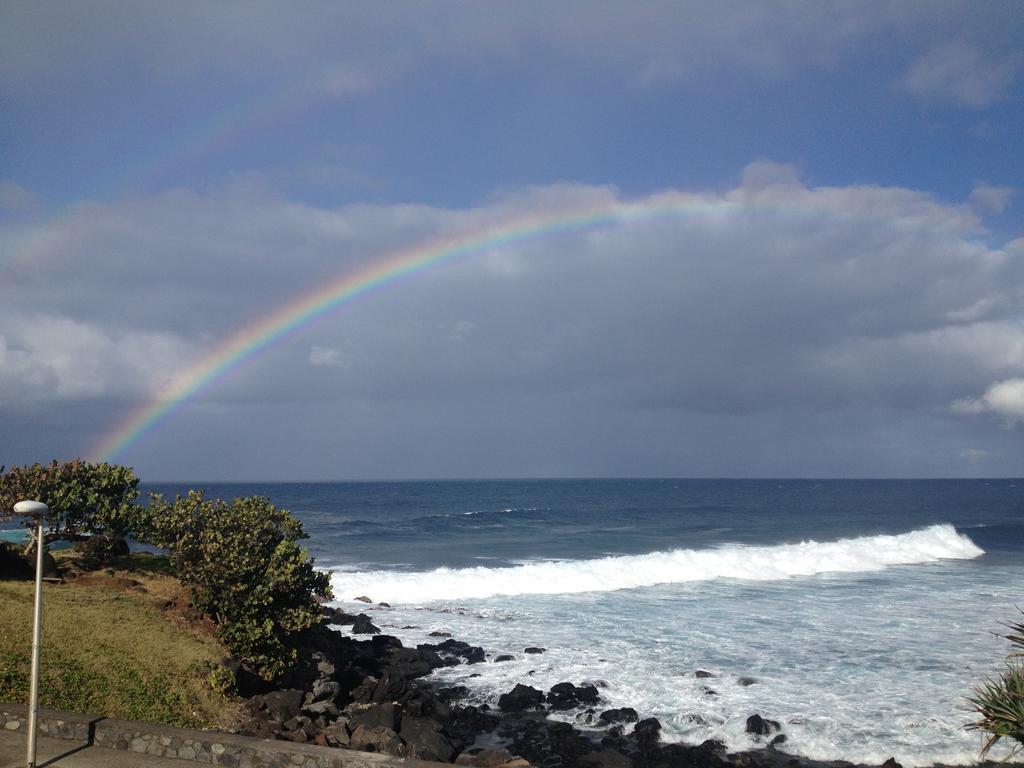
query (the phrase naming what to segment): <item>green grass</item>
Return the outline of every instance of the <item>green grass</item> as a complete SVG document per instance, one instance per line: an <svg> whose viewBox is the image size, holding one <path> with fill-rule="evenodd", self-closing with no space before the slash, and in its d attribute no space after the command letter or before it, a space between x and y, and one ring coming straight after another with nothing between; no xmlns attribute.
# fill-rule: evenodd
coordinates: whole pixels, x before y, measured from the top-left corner
<svg viewBox="0 0 1024 768"><path fill-rule="evenodd" d="M151 592L145 594L103 585L45 585L41 669L40 705L55 709L189 727L206 727L229 724L238 711L237 700L212 690L209 683L211 669L224 654L222 646L207 633L181 623L172 611L161 611L154 603L154 595L175 591L177 582L159 573L163 566L155 559L125 576L142 579ZM24 702L28 701L34 584L28 581L0 581L0 701Z"/></svg>

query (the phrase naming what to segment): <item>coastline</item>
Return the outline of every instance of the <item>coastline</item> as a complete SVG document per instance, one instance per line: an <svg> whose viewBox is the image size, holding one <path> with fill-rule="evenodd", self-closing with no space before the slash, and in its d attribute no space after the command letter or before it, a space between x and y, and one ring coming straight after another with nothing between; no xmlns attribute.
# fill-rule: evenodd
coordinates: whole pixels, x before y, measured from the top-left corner
<svg viewBox="0 0 1024 768"><path fill-rule="evenodd" d="M779 722L752 712L747 721L748 732L760 747L729 753L721 742L710 740L696 746L661 741L661 722L629 707L612 708L603 702L599 682L565 680L545 692L521 682L493 703L468 704L465 687L440 685L426 678L438 667L499 663L510 658L455 639L445 632L432 633L437 642L406 647L396 638L381 632L368 613L351 614L335 607L325 607L323 631L304 653L304 662L285 688L259 693L248 700L249 720L242 725L241 733L485 768L537 766L548 768L648 768L652 766L698 766L702 768L868 768L860 763L803 759L778 749L786 742L785 728ZM882 768L902 768L896 755L881 764ZM571 715L575 723L549 717L554 713ZM385 603L366 608L374 613L391 608ZM543 648L522 648L524 653L544 654ZM984 761L973 765L1022 765ZM694 676L712 678L711 674L697 670Z"/></svg>
<svg viewBox="0 0 1024 768"><path fill-rule="evenodd" d="M428 642L409 647L386 632L392 606L362 598L365 613L350 613L335 607L322 607L322 622L299 639L300 663L281 685L271 686L254 677L236 662L222 661L247 701L237 727L224 724L230 731L255 736L489 768L525 768L526 764L551 768L647 768L651 766L700 766L704 768L849 768L879 766L898 768L899 755L880 763L811 760L785 753L785 724L785 711L763 717L751 711L748 721L758 748L731 752L714 740L691 746L661 741L661 724L646 711L605 701L600 680L566 679L545 690L533 687L527 675L494 701L482 702L465 688L429 676L442 667L463 667L469 677L483 666L511 661L511 651L523 658L544 658L549 649L527 646L493 651L459 640L446 631L432 631ZM102 574L80 574L72 581L87 588L115 587L129 597L153 601L162 591L149 575L144 588L126 574L119 578ZM714 674L694 669L695 683L716 685Z"/></svg>

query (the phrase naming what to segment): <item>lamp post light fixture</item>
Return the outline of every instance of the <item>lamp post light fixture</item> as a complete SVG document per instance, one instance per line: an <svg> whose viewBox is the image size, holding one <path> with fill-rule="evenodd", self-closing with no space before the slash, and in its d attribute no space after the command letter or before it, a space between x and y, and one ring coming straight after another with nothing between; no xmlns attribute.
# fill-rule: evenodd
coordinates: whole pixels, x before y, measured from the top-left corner
<svg viewBox="0 0 1024 768"><path fill-rule="evenodd" d="M35 517L36 531L36 570L31 678L29 713L27 758L26 760L27 768L36 768L36 744L38 709L40 655L41 643L43 555L44 533L44 517L48 510L47 505L38 501L26 500L14 504L14 512L19 515Z"/></svg>

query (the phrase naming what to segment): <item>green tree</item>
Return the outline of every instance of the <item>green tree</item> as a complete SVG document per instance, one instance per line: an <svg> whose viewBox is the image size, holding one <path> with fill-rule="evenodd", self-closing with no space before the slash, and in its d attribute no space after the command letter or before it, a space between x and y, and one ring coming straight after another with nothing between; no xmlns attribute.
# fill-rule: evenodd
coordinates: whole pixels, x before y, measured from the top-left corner
<svg viewBox="0 0 1024 768"><path fill-rule="evenodd" d="M1005 668L997 679L989 679L973 689L968 701L979 715L979 719L966 727L972 730L980 730L989 734L980 753L983 758L1002 739L1012 739L1015 743L1007 759L1019 753L1024 747L1024 664L1021 660L1024 656L1024 621L1006 623L1009 634L1003 635L1015 649L1008 657Z"/></svg>
<svg viewBox="0 0 1024 768"><path fill-rule="evenodd" d="M123 535L134 516L139 481L131 468L103 463L90 463L77 459L72 461L11 467L8 471L0 466L0 519L13 516L13 505L20 500L29 499L40 501L48 505L49 512L45 521L50 537L71 537L83 533L99 533L117 536Z"/></svg>
<svg viewBox="0 0 1024 768"><path fill-rule="evenodd" d="M208 501L202 491L192 491L170 504L157 494L152 497L148 508L141 510L136 533L144 540L169 550L171 561L181 581L191 587L194 607L211 617L219 625L219 634L232 652L268 681L277 678L297 662L295 643L298 634L321 623L320 600L330 598L329 574L315 571L314 562L297 543L306 536L300 522L262 497L237 498L228 503L221 500Z"/></svg>

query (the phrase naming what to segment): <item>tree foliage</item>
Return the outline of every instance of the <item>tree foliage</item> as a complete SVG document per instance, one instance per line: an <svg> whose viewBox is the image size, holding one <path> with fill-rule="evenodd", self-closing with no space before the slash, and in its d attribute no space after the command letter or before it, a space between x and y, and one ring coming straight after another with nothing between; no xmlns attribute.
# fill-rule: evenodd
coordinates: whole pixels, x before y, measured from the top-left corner
<svg viewBox="0 0 1024 768"><path fill-rule="evenodd" d="M264 678L271 681L289 669L297 660L294 644L295 634L321 623L321 609L317 598L330 598L329 574L315 571L312 558L297 543L306 536L300 522L262 497L237 498L228 503L221 500L207 500L202 491L190 491L186 497L177 496L173 504L154 494L148 508L140 509L138 522L132 527L143 540L168 549L178 577L192 588L194 606L219 624L219 634L234 654L254 668Z"/></svg>
<svg viewBox="0 0 1024 768"><path fill-rule="evenodd" d="M1009 756L1014 756L1024 748L1024 664L1021 659L1024 655L1024 621L1006 623L1010 633L1003 635L1015 648L1007 660L1006 667L997 679L991 679L972 689L973 695L968 697L968 701L980 716L978 720L968 725L968 729L985 731L988 735L981 752L983 758L1002 739L1011 739L1016 742Z"/></svg>
<svg viewBox="0 0 1024 768"><path fill-rule="evenodd" d="M77 459L72 461L11 467L7 472L0 466L0 519L13 516L13 507L16 502L27 499L40 501L48 505L49 511L45 521L50 536L72 536L83 533L103 533L122 536L134 513L139 481L131 468L103 463L90 463Z"/></svg>

